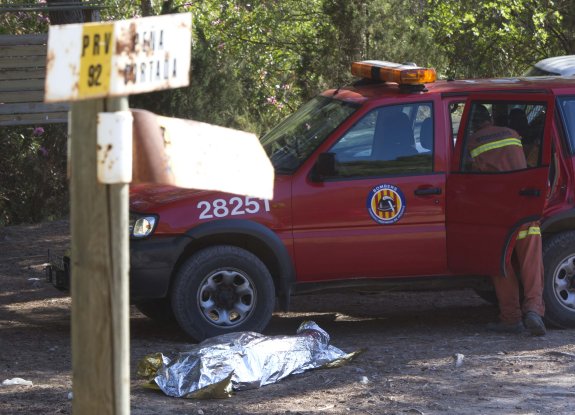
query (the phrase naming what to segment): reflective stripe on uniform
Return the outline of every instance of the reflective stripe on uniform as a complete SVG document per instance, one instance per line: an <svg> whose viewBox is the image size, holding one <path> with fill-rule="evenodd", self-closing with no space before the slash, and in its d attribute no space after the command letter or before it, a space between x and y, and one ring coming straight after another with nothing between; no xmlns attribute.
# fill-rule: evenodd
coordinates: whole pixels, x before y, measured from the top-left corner
<svg viewBox="0 0 575 415"><path fill-rule="evenodd" d="M523 230L518 233L517 240L523 239L529 236L537 235L541 235L540 227L536 226L532 226L527 229L528 230Z"/></svg>
<svg viewBox="0 0 575 415"><path fill-rule="evenodd" d="M496 141L495 141L481 145L472 150L471 151L471 157L474 158L487 151L500 148L507 146L517 146L522 147L521 140L517 138L508 138Z"/></svg>

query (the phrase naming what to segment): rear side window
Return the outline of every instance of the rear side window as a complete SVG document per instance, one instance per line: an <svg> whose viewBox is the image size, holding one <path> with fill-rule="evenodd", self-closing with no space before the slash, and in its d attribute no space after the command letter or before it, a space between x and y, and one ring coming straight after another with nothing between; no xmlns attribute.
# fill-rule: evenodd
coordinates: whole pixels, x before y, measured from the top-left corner
<svg viewBox="0 0 575 415"><path fill-rule="evenodd" d="M558 99L558 100L564 124L570 147L571 154L575 153L575 97L562 97Z"/></svg>
<svg viewBox="0 0 575 415"><path fill-rule="evenodd" d="M542 103L498 102L473 102L471 106L470 120L467 125L464 137L464 151L462 161L462 171L472 172L493 173L521 170L539 166L541 162L541 152L546 116L546 105Z"/></svg>

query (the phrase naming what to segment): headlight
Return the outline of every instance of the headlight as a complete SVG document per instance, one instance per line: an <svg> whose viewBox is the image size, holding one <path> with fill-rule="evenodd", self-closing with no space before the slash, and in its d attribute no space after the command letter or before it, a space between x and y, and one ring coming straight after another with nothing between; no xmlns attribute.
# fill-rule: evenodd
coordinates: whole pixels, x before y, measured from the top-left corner
<svg viewBox="0 0 575 415"><path fill-rule="evenodd" d="M130 214L129 227L129 234L131 238L143 238L148 236L152 233L155 228L157 217L152 215L146 215L142 216L140 215Z"/></svg>

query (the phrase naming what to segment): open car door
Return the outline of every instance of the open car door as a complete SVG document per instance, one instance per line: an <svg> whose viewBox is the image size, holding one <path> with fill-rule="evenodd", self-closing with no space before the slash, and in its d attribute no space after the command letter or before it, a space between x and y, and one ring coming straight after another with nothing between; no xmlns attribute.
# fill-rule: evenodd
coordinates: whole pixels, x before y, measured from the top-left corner
<svg viewBox="0 0 575 415"><path fill-rule="evenodd" d="M467 100L446 186L446 226L449 270L458 274L481 275L505 275L505 263L510 258L516 230L523 224L540 218L543 212L548 189L548 179L551 148L551 132L554 101L551 95L543 92L539 95L509 94L470 95ZM522 136L521 143L526 156L526 167L516 170L494 171L480 171L474 167L470 147L474 126L473 120L479 106L487 108L491 114L494 125L514 128ZM523 122L517 123L514 119L515 114L520 114Z"/></svg>

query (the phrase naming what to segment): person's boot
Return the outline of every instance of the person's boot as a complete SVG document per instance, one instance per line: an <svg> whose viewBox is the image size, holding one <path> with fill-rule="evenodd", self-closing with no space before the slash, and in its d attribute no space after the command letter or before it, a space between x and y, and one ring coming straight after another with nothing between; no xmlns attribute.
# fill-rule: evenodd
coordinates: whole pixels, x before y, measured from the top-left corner
<svg viewBox="0 0 575 415"><path fill-rule="evenodd" d="M524 317L524 324L531 334L537 336L542 336L546 334L546 329L543 321L541 317L536 312L532 311L528 311Z"/></svg>

